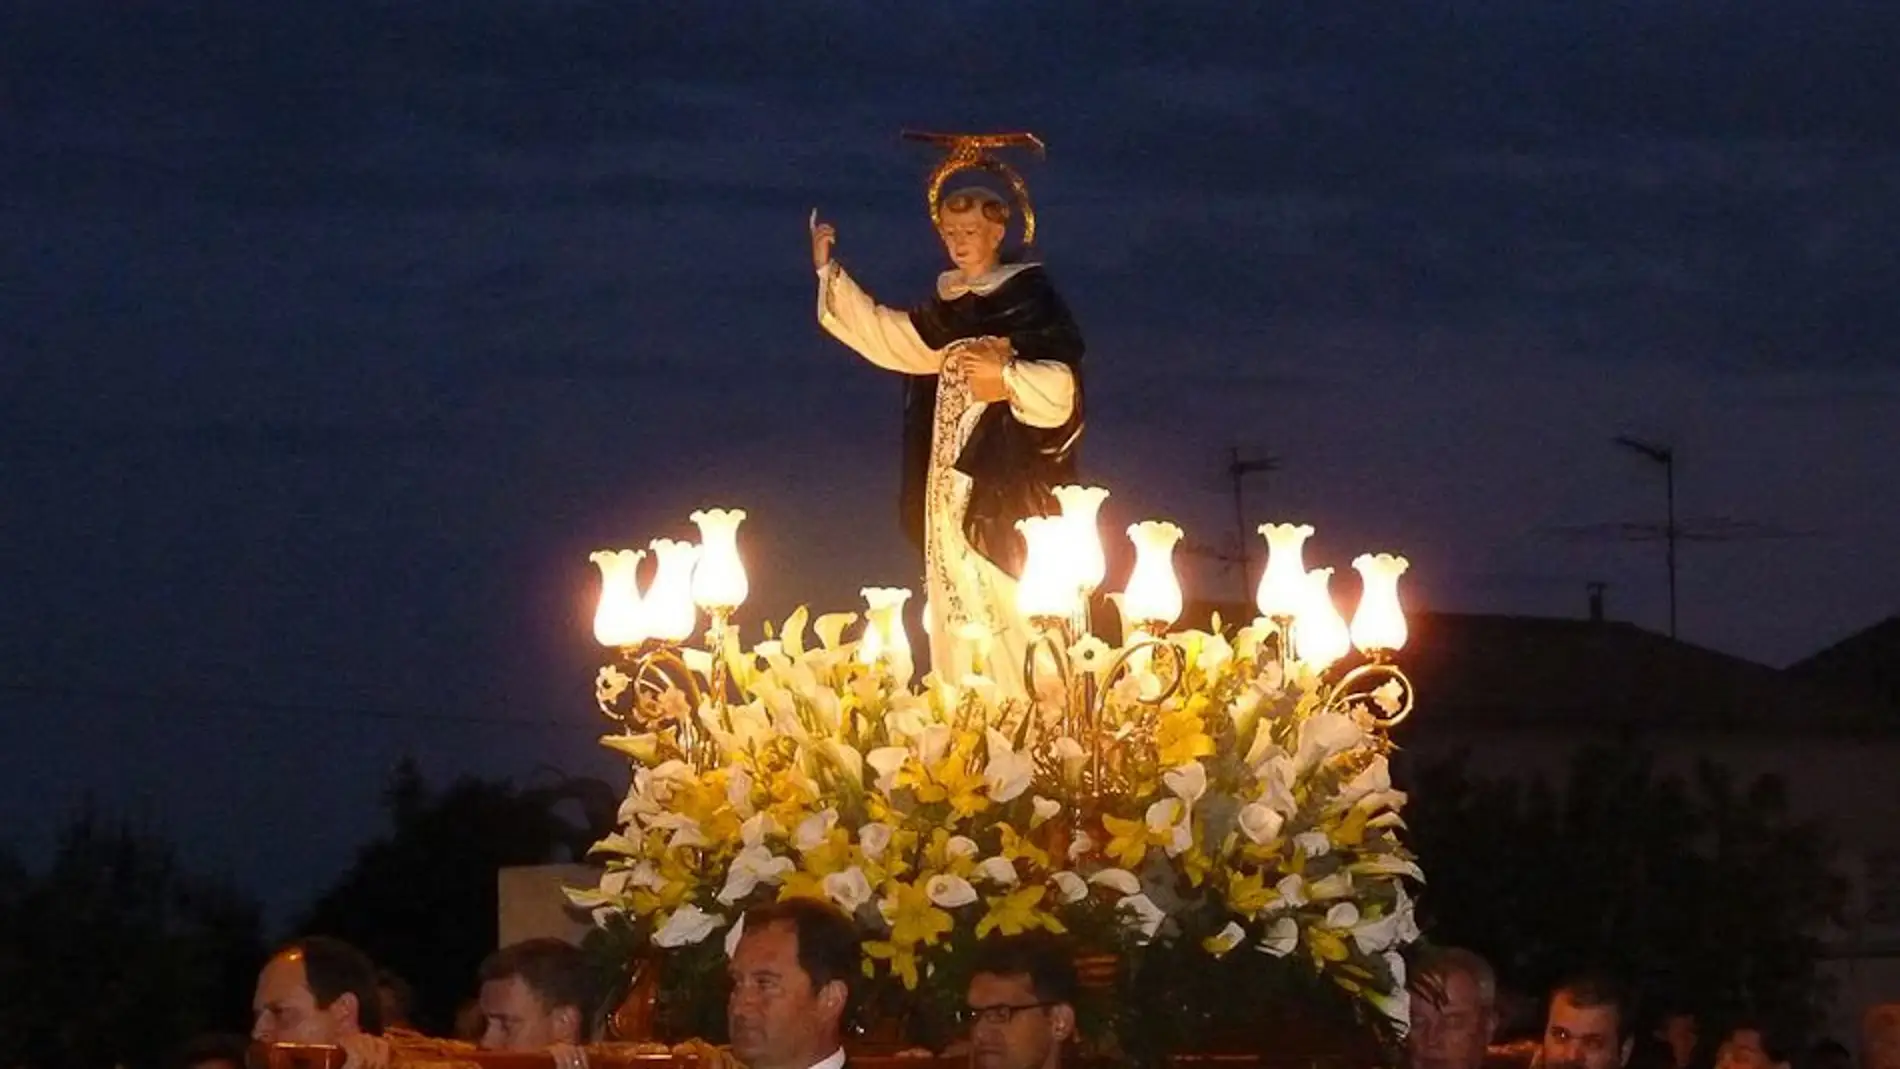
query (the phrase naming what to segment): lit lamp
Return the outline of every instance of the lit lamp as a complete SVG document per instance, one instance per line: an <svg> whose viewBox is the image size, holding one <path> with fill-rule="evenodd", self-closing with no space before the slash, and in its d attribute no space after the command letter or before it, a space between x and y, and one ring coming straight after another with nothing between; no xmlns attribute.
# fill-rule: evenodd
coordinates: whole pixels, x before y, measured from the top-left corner
<svg viewBox="0 0 1900 1069"><path fill-rule="evenodd" d="M1331 567L1312 570L1306 577L1306 596L1296 617L1294 628L1294 646L1298 659L1320 672L1346 655L1352 648L1348 626L1336 607L1330 592L1330 579L1334 571Z"/></svg>
<svg viewBox="0 0 1900 1069"><path fill-rule="evenodd" d="M914 664L903 617L904 606L913 592L903 588L864 588L861 593L867 603L866 626L858 647L857 655L860 662L870 666L884 660L901 685L907 686L914 672Z"/></svg>
<svg viewBox="0 0 1900 1069"><path fill-rule="evenodd" d="M1078 608L1080 588L1064 552L1069 549L1064 517L1037 516L1020 519L1016 525L1026 542L1026 553L1022 576L1017 586L1018 612L1045 627L1070 620Z"/></svg>
<svg viewBox="0 0 1900 1069"><path fill-rule="evenodd" d="M593 623L595 637L600 644L612 648L626 648L640 645L647 637L637 576L638 568L647 553L630 549L614 551L596 551L588 558L600 568L602 588Z"/></svg>
<svg viewBox="0 0 1900 1069"><path fill-rule="evenodd" d="M1313 526L1303 524L1263 524L1257 530L1268 542L1268 558L1257 592L1257 605L1261 615L1273 623L1276 639L1276 654L1283 668L1291 655L1290 646L1292 625L1307 597L1306 571L1303 560L1303 545L1314 532Z"/></svg>
<svg viewBox="0 0 1900 1069"><path fill-rule="evenodd" d="M667 539L656 539L649 545L658 560L657 572L644 600L649 636L669 643L682 643L692 634L696 620L692 578L700 547L692 543Z"/></svg>
<svg viewBox="0 0 1900 1069"><path fill-rule="evenodd" d="M1397 590L1398 581L1410 564L1404 557L1383 554L1363 554L1354 560L1353 567L1362 574L1363 593L1351 625L1351 641L1367 656L1375 659L1404 647L1408 633Z"/></svg>
<svg viewBox="0 0 1900 1069"><path fill-rule="evenodd" d="M747 514L739 509L713 509L692 512L690 519L701 531L701 551L692 575L691 590L693 602L718 620L731 613L743 604L749 592L748 579L736 545L736 530Z"/></svg>
<svg viewBox="0 0 1900 1069"><path fill-rule="evenodd" d="M1182 594L1172 565L1172 554L1183 533L1177 525L1160 521L1147 521L1129 526L1126 531L1136 549L1136 558L1121 605L1134 627L1159 638L1182 612Z"/></svg>
<svg viewBox="0 0 1900 1069"><path fill-rule="evenodd" d="M1067 485L1052 488L1061 508L1061 518L1064 530L1065 562L1080 593L1078 611L1085 611L1089 595L1101 585L1105 577L1106 565L1098 524L1099 509L1110 492L1104 488Z"/></svg>

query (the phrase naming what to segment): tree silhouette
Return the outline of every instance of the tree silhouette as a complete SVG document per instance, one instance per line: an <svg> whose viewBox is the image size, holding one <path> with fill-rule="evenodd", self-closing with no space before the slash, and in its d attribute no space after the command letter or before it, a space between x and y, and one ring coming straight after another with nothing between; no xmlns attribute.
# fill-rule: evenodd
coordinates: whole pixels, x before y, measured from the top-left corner
<svg viewBox="0 0 1900 1069"><path fill-rule="evenodd" d="M1422 905L1433 940L1470 946L1492 958L1508 981L1529 992L1543 992L1567 973L1586 967L1608 968L1632 979L1646 997L1686 1005L1715 1020L1763 1014L1785 1028L1804 1030L1819 1020L1824 990L1818 971L1823 926L1839 916L1845 886L1833 867L1833 850L1820 824L1791 817L1784 784L1770 775L1742 784L1725 768L1704 760L1689 777L1659 774L1650 755L1629 744L1584 747L1575 754L1561 790L1549 781L1474 776L1461 758L1426 766L1416 776L1416 803L1407 812L1428 882Z"/></svg>
<svg viewBox="0 0 1900 1069"><path fill-rule="evenodd" d="M349 941L409 981L416 990L415 1022L426 1030L448 1030L457 1004L473 993L476 969L495 944L498 912L497 870L506 866L576 860L613 829L618 796L598 780L564 779L549 786L519 790L509 782L462 778L436 793L408 760L394 771L382 799L392 827L389 834L361 847L351 868L316 902L297 927L301 932L333 935ZM560 811L565 802L579 808L578 820L564 817Z"/></svg>
<svg viewBox="0 0 1900 1069"><path fill-rule="evenodd" d="M189 1036L211 1029L247 1031L246 1014L261 947L258 906L225 884L182 871L168 842L123 826L107 826L88 813L65 828L47 871L34 875L9 857L0 857L0 1003L0 1064L152 1066L166 1060Z"/></svg>

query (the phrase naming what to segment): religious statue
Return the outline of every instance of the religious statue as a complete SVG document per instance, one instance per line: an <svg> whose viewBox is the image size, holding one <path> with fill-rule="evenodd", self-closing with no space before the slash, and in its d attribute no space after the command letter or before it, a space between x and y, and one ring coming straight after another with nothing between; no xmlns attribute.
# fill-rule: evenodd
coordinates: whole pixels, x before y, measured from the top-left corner
<svg viewBox="0 0 1900 1069"><path fill-rule="evenodd" d="M1082 337L1041 264L1032 255L1035 218L1021 177L985 150L1013 145L1042 146L1029 134L1007 135L907 135L949 146L948 156L932 176L926 199L952 267L939 276L934 296L907 312L877 304L832 257L837 230L811 214L810 238L818 282L817 317L822 327L874 365L906 375L900 510L905 532L924 557L927 622L934 668L953 680L974 669L977 651L987 650L989 676L1008 691L1021 691L1020 667L1031 636L1014 603L1026 551L1016 521L1060 511L1051 488L1074 481L1077 445L1083 428ZM942 195L945 178L967 168L989 170L1005 177L1022 213L1023 249L1006 257L1004 243L1013 214L1010 201L986 187L970 186Z"/></svg>

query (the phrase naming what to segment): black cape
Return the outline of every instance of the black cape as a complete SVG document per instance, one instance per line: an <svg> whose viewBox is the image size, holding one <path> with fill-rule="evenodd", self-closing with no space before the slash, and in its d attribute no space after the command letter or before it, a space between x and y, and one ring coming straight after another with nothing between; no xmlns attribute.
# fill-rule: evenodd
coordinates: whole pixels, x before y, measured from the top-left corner
<svg viewBox="0 0 1900 1069"><path fill-rule="evenodd" d="M1052 488L1075 480L1077 447L1084 423L1081 364L1084 347L1080 331L1040 265L1022 269L987 295L965 294L951 301L935 298L909 313L911 321L925 345L938 350L957 340L986 336L1008 337L1019 359L1058 362L1072 369L1075 381L1074 408L1067 422L1056 428L1035 428L1016 419L1008 403L992 403L980 417L954 466L973 480L962 530L974 549L1009 574L1020 579L1026 546L1015 525L1022 518L1059 512ZM920 551L924 545L926 486L939 377L912 376L905 383L904 454L900 502L904 532Z"/></svg>

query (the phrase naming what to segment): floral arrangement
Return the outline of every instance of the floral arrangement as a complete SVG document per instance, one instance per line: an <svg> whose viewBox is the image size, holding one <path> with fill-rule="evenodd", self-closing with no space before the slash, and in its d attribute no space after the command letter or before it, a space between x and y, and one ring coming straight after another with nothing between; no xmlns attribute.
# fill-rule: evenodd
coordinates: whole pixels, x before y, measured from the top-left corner
<svg viewBox="0 0 1900 1069"><path fill-rule="evenodd" d="M718 654L686 651L682 664L732 697L720 704L689 688L665 688L656 703L666 714L601 740L632 761L632 786L619 813L622 829L594 847L607 866L598 887L569 889L570 899L635 945L661 949L667 968L705 977L722 969L749 906L785 896L820 896L856 918L865 936L865 973L873 1002L940 1008L961 1002L967 952L983 935L1040 929L1070 933L1084 952L1114 957L1126 1002L1145 967L1220 975L1316 981L1387 1041L1403 1035L1409 1017L1401 949L1419 937L1405 881L1423 878L1401 837L1403 794L1392 789L1379 713L1399 696L1383 688L1349 701L1326 675L1276 656L1274 624L1178 633L1119 652L1088 636L1066 650L1074 678L1010 700L985 676L908 684L909 669L844 636L853 614L808 619L802 609L763 643L743 651L729 633ZM619 665L607 666L596 681L603 707L627 700L639 683ZM1086 687L1093 704L1092 739L1074 735L1074 687ZM1107 744L1116 790L1090 779L1091 746Z"/></svg>

